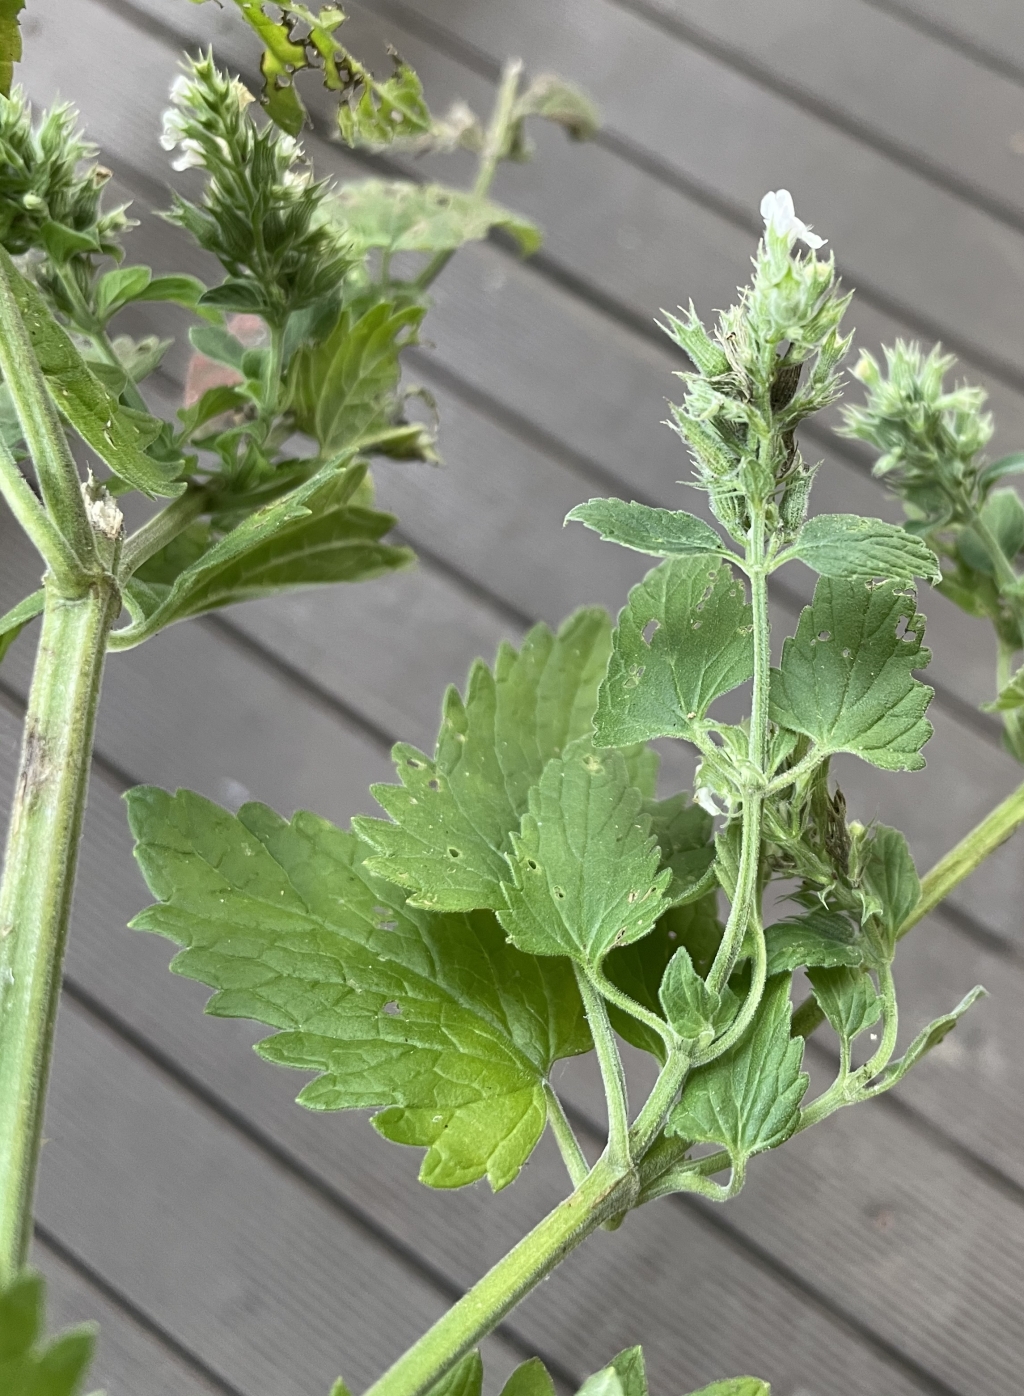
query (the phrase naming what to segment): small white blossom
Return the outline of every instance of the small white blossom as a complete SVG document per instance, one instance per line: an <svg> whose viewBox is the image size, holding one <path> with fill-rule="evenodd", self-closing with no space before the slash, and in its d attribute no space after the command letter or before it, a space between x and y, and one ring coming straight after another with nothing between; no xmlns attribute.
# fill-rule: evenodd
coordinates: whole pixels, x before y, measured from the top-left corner
<svg viewBox="0 0 1024 1396"><path fill-rule="evenodd" d="M796 216L793 199L789 191L783 189L776 191L769 191L763 198L760 205L760 212L765 222L766 227L780 236L802 241L812 249L818 249L827 241L814 233L811 228Z"/></svg>

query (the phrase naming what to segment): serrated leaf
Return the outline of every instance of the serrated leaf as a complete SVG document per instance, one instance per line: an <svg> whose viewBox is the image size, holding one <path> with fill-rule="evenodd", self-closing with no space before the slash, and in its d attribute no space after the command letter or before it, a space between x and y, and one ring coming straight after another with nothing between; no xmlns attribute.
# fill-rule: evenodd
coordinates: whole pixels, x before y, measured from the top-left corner
<svg viewBox="0 0 1024 1396"><path fill-rule="evenodd" d="M401 374L400 353L414 342L425 311L421 305L399 307L383 301L353 320L349 312L344 313L330 335L318 345L304 347L295 355L290 375L292 398L298 427L318 439L322 454L371 449L375 443L394 429L396 412L396 392Z"/></svg>
<svg viewBox="0 0 1024 1396"><path fill-rule="evenodd" d="M618 751L595 751L586 737L570 745L563 756L549 760L538 784L530 790L528 806L508 857L513 880L501 884L507 906L497 916L513 943L528 954L568 956L583 965L598 967L612 948L632 943L647 934L668 905L663 895L672 875L668 869L659 872L660 850L649 832L650 819L640 813L644 797L630 782L626 763Z"/></svg>
<svg viewBox="0 0 1024 1396"><path fill-rule="evenodd" d="M445 696L442 723L433 760L409 745L399 744L393 754L402 786L376 785L371 791L394 822L359 818L354 826L380 854L370 865L411 891L411 904L441 910L498 909L505 905L500 883L510 874L503 854L511 848L511 834L518 831L531 786L539 780L548 760L562 753L570 742L588 734L610 647L610 624L604 610L583 609L564 623L556 636L542 624L529 631L519 652L506 643L499 648L493 672L480 660L471 669L464 701L453 686Z"/></svg>
<svg viewBox="0 0 1024 1396"><path fill-rule="evenodd" d="M82 439L119 478L147 496L171 496L181 493L185 485L175 482L176 467L164 467L145 453L145 446L155 438L161 424L154 419L126 410L92 373L65 330L55 321L39 291L17 271L6 252L0 248L7 274L40 367L58 409Z"/></svg>
<svg viewBox="0 0 1024 1396"><path fill-rule="evenodd" d="M661 866L672 869L672 877L667 894L668 900L675 906L703 897L714 885L713 865L716 857L713 836L713 819L705 810L691 802L688 792L680 792L662 801L647 800L642 810L650 817L650 828L661 849Z"/></svg>
<svg viewBox="0 0 1024 1396"><path fill-rule="evenodd" d="M821 515L810 519L805 523L792 549L794 554L824 577L870 579L876 577L909 582L920 576L936 583L942 578L936 554L924 541L901 528L878 519L849 515Z"/></svg>
<svg viewBox="0 0 1024 1396"><path fill-rule="evenodd" d="M847 918L840 913L819 907L777 923L766 929L767 973L771 975L811 966L831 967L860 965L864 958L864 946L857 943L856 932Z"/></svg>
<svg viewBox="0 0 1024 1396"><path fill-rule="evenodd" d="M983 710L993 712L1017 710L1024 705L1024 665L1011 678L1007 684L1001 689L995 701L981 705Z"/></svg>
<svg viewBox="0 0 1024 1396"><path fill-rule="evenodd" d="M501 1391L500 1396L555 1396L554 1383L542 1361L534 1356L518 1366L507 1380Z"/></svg>
<svg viewBox="0 0 1024 1396"><path fill-rule="evenodd" d="M817 583L812 603L802 611L795 636L784 641L781 667L772 671L771 718L781 726L811 737L823 755L846 750L885 770L916 770L925 766L920 750L933 731L924 716L933 690L912 677L913 670L926 667L931 655L922 645L924 618L916 613L913 590L891 580L878 584L822 577Z"/></svg>
<svg viewBox="0 0 1024 1396"><path fill-rule="evenodd" d="M416 557L409 548L390 546L379 541L395 524L394 516L349 503L365 474L365 465L346 468L327 466L302 485L248 517L215 541L208 525L193 526L187 542L194 558L167 585L165 559L159 555L126 586L125 602L132 616L132 625L112 636L113 648L128 648L173 623L220 607L304 587L365 580L412 565ZM180 557L180 544L175 544L173 557Z"/></svg>
<svg viewBox="0 0 1024 1396"><path fill-rule="evenodd" d="M42 612L45 602L45 590L39 589L27 597L0 617L0 660L3 659L10 647L26 625Z"/></svg>
<svg viewBox="0 0 1024 1396"><path fill-rule="evenodd" d="M696 971L685 947L681 946L669 962L659 989L659 996L666 1020L682 1038L694 1040L701 1049L713 1039L721 1001L718 994L708 989L704 981Z"/></svg>
<svg viewBox="0 0 1024 1396"><path fill-rule="evenodd" d="M688 737L716 698L752 677L753 661L750 607L746 604L743 586L725 561L682 557L666 560L631 590L614 635L607 676L601 687L594 729L598 745L622 745L663 736Z"/></svg>
<svg viewBox="0 0 1024 1396"><path fill-rule="evenodd" d="M920 898L920 881L905 837L900 831L884 825L876 825L854 841L853 860L857 869L857 880L864 908L863 925L887 961L893 957L899 930L905 920L915 909Z"/></svg>
<svg viewBox="0 0 1024 1396"><path fill-rule="evenodd" d="M74 1396L80 1389L94 1351L96 1334L94 1325L83 1325L49 1341L45 1341L44 1308L45 1286L41 1276L26 1270L0 1291L0 1389L4 1396Z"/></svg>
<svg viewBox="0 0 1024 1396"><path fill-rule="evenodd" d="M981 997L987 996L987 991L977 984L952 1011L934 1020L914 1039L902 1057L891 1063L882 1071L869 1088L869 1095L877 1095L895 1086L919 1060L936 1046L940 1044L970 1007Z"/></svg>
<svg viewBox="0 0 1024 1396"><path fill-rule="evenodd" d="M265 1059L317 1074L298 1098L312 1109L384 1108L373 1121L385 1138L427 1149L420 1177L434 1187L456 1187L487 1175L496 1190L513 1180L541 1134L546 1118L543 1084L553 1060L588 1050L589 1038L571 971L564 962L534 960L508 944L492 914L434 915L408 908L400 891L367 869L365 844L311 814L299 813L288 823L263 805L246 805L236 817L197 795L140 787L127 796L137 858L157 903L134 920L133 927L163 934L187 948L172 962L174 970L216 989L207 1011L220 1016L252 1018L279 1030L258 1046Z"/></svg>
<svg viewBox="0 0 1024 1396"><path fill-rule="evenodd" d="M0 96L9 97L13 76L14 66L22 59L22 44L19 20L19 15L24 8L25 0L0 0Z"/></svg>
<svg viewBox="0 0 1024 1396"><path fill-rule="evenodd" d="M368 180L341 186L326 206L361 249L380 248L392 254L403 252L437 253L454 250L469 241L485 239L493 227L502 229L515 239L523 255L529 255L540 247L543 236L537 226L486 197L436 184L417 184L407 181Z"/></svg>
<svg viewBox="0 0 1024 1396"><path fill-rule="evenodd" d="M565 522L578 521L599 534L604 539L648 555L666 557L724 553L726 549L720 536L710 525L688 513L646 506L635 501L629 503L615 498L595 499L575 507L567 514Z"/></svg>
<svg viewBox="0 0 1024 1396"><path fill-rule="evenodd" d="M785 1142L798 1122L800 1104L810 1079L800 1071L804 1045L803 1038L790 1038L790 974L781 974L769 980L751 1026L735 1046L688 1077L680 1102L672 1109L666 1132L693 1142L718 1143L728 1149L734 1169L742 1169L749 1157Z"/></svg>
<svg viewBox="0 0 1024 1396"><path fill-rule="evenodd" d="M882 1004L869 974L863 969L838 967L834 968L812 968L808 970L808 977L820 1008L839 1037L851 1044L857 1036L874 1025L881 1016Z"/></svg>
<svg viewBox="0 0 1024 1396"><path fill-rule="evenodd" d="M690 1396L772 1396L769 1384L759 1379L745 1376L713 1382L698 1391L691 1393Z"/></svg>

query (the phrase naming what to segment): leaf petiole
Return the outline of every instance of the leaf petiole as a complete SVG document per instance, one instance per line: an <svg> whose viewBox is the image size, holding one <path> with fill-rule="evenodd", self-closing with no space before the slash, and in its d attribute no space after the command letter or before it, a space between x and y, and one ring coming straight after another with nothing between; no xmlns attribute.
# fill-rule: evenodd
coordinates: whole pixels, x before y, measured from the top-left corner
<svg viewBox="0 0 1024 1396"><path fill-rule="evenodd" d="M586 969L574 961L574 969L594 1043L606 1096L608 1116L608 1142L605 1156L613 1167L622 1170L629 1170L631 1166L627 1094L623 1066L604 1000Z"/></svg>
<svg viewBox="0 0 1024 1396"><path fill-rule="evenodd" d="M543 1087L547 1108L547 1118L574 1188L578 1188L589 1175L590 1167L557 1095L549 1083L545 1082Z"/></svg>

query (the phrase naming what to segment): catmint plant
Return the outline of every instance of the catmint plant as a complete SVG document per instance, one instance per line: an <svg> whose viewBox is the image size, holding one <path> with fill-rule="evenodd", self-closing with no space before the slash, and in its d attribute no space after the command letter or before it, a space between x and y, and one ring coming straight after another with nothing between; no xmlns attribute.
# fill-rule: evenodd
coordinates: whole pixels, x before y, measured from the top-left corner
<svg viewBox="0 0 1024 1396"><path fill-rule="evenodd" d="M213 988L207 1012L252 1019L273 1030L256 1048L264 1060L314 1073L298 1100L312 1110L370 1109L382 1137L422 1151L421 1182L452 1190L485 1178L496 1191L514 1182L547 1127L562 1151L570 1193L369 1389L374 1396L480 1391L479 1340L574 1247L602 1224L613 1229L633 1209L680 1191L726 1203L742 1189L753 1159L845 1108L892 1089L985 991L977 986L894 1056L899 1017L893 965L900 938L1024 819L1020 798L1004 803L922 880L900 831L851 819L829 765L840 752L908 776L923 767L931 690L916 676L929 662L914 581L942 579L930 532L853 515L809 513L815 469L800 453L799 425L837 400L851 337L841 329L848 303L818 237L780 190L766 195L752 281L711 329L691 309L665 318L664 329L691 361L669 424L682 440L713 519L616 499L590 499L566 518L659 561L630 593L614 627L604 611L585 607L554 632L543 624L471 669L464 691L448 689L433 755L401 742L393 750L398 782L372 788L385 817L357 817L347 832L306 811L287 819L255 802L233 814L192 792L140 787L126 797L138 862L156 901L132 923L182 946L172 968ZM585 1157L552 1080L553 1063L594 1051L607 1097L607 1145L593 1166ZM772 573L797 558L819 575L813 596L773 668L767 591ZM684 741L698 758L693 790L657 794L655 738ZM835 1080L809 1099L803 1039L827 1020L838 1042ZM642 1358L632 1349L586 1382L583 1391L645 1396ZM645 1101L628 1101L621 1041L653 1056L659 1074ZM551 1379L536 1360L519 1369L505 1390L551 1393ZM748 695L745 717L726 722L715 705L727 693ZM921 491L945 489L947 459L920 472ZM765 1384L743 1377L706 1390L756 1396ZM775 921L764 914L772 886L791 909ZM794 975L812 991L794 1013Z"/></svg>

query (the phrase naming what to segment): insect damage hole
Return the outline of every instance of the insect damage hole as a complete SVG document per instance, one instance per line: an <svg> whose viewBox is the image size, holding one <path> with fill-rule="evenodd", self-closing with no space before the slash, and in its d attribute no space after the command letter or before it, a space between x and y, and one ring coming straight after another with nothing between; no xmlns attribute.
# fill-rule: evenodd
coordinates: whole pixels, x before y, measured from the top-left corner
<svg viewBox="0 0 1024 1396"><path fill-rule="evenodd" d="M903 613L899 618L895 631L895 639L908 642L912 642L918 638L914 622L917 618L907 613Z"/></svg>
<svg viewBox="0 0 1024 1396"><path fill-rule="evenodd" d="M461 850L453 846L449 846L447 850L448 856L453 859L457 859L462 856Z"/></svg>
<svg viewBox="0 0 1024 1396"><path fill-rule="evenodd" d="M641 633L641 637L646 645L650 646L654 636L660 627L660 621L656 618L651 618L644 627Z"/></svg>
<svg viewBox="0 0 1024 1396"><path fill-rule="evenodd" d="M400 1004L396 1000L392 1000L385 1003L382 1008L382 1012L387 1015L393 1017L399 1016L401 1012Z"/></svg>

